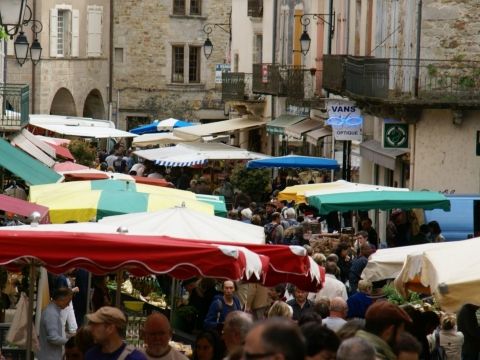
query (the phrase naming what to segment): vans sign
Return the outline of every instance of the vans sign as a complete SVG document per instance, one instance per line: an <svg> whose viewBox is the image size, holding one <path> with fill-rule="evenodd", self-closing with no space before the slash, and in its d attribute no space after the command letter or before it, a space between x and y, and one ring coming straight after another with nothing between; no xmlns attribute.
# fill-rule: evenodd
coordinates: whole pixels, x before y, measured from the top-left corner
<svg viewBox="0 0 480 360"><path fill-rule="evenodd" d="M363 135L363 120L359 109L354 102L338 99L329 99L327 102L327 108L329 119L325 122L332 127L335 140L351 140L362 141Z"/></svg>
<svg viewBox="0 0 480 360"><path fill-rule="evenodd" d="M338 99L329 100L327 102L327 108L328 114L330 118L335 117L347 118L350 117L357 117L361 115L360 111L354 102Z"/></svg>

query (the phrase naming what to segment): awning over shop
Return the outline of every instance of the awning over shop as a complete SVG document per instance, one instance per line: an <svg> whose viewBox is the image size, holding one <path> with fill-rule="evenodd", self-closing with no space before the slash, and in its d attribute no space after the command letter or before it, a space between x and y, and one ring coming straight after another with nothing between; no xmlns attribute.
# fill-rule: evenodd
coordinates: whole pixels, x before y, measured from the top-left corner
<svg viewBox="0 0 480 360"><path fill-rule="evenodd" d="M29 184L33 185L56 183L63 177L28 155L21 150L17 149L5 140L0 139L0 166L6 169L21 178Z"/></svg>
<svg viewBox="0 0 480 360"><path fill-rule="evenodd" d="M387 149L382 147L381 143L375 140L369 140L360 144L360 156L374 163L395 171L395 165L397 157L409 152L409 149Z"/></svg>
<svg viewBox="0 0 480 360"><path fill-rule="evenodd" d="M281 134L281 135L285 134L285 128L286 128L295 124L307 118L305 116L291 115L285 114L278 117L266 125L267 132L268 132L272 134Z"/></svg>
<svg viewBox="0 0 480 360"><path fill-rule="evenodd" d="M13 145L21 149L27 153L47 166L52 167L55 163L55 152L51 147L50 149L53 154L53 158L48 155L33 143L26 138L22 133L19 133L13 137L11 141L11 145ZM50 146L44 143L45 148Z"/></svg>
<svg viewBox="0 0 480 360"><path fill-rule="evenodd" d="M306 134L306 138L307 142L313 145L317 145L318 140L321 138L328 136L332 136L332 132L331 128L330 128L323 127L318 129L311 131Z"/></svg>
<svg viewBox="0 0 480 360"><path fill-rule="evenodd" d="M35 204L19 199L6 195L0 194L0 210L13 213L25 217L31 216L33 212L38 212L40 215L40 223L49 223L49 219L48 212L49 211L48 207L43 206Z"/></svg>
<svg viewBox="0 0 480 360"><path fill-rule="evenodd" d="M199 125L181 128L177 128L173 130L173 134L178 137L188 140L197 140L204 136L227 132L244 129L252 127L264 125L265 123L258 119L247 118L242 118L244 117L227 120L214 122L206 124Z"/></svg>
<svg viewBox="0 0 480 360"><path fill-rule="evenodd" d="M131 133L116 129L115 128L113 122L102 120L98 120L86 118L80 118L63 116L43 115L30 115L29 119L29 123L31 126L40 128L60 134L74 136L92 138L115 138L134 137L138 135Z"/></svg>
<svg viewBox="0 0 480 360"><path fill-rule="evenodd" d="M299 139L300 138L307 132L323 127L323 122L313 119L310 118L303 121L297 123L291 126L285 128L285 134L289 136L292 136Z"/></svg>

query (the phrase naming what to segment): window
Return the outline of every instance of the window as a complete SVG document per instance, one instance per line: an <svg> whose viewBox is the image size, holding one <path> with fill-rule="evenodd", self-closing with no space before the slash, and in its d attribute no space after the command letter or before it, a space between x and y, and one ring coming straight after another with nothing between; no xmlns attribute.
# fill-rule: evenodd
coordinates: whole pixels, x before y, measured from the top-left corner
<svg viewBox="0 0 480 360"><path fill-rule="evenodd" d="M184 46L173 46L172 49L172 82L175 83L183 83L184 81Z"/></svg>
<svg viewBox="0 0 480 360"><path fill-rule="evenodd" d="M253 17L262 17L263 15L263 0L248 0L248 16Z"/></svg>
<svg viewBox="0 0 480 360"><path fill-rule="evenodd" d="M70 5L60 5L50 10L50 57L75 57L79 56L79 10L75 9L72 9Z"/></svg>
<svg viewBox="0 0 480 360"><path fill-rule="evenodd" d="M98 57L102 55L102 36L103 14L103 6L98 6L92 5L87 7L87 57Z"/></svg>
<svg viewBox="0 0 480 360"><path fill-rule="evenodd" d="M185 15L186 11L186 0L173 0L173 14L178 15Z"/></svg>
<svg viewBox="0 0 480 360"><path fill-rule="evenodd" d="M124 49L122 48L116 48L114 49L114 53L115 63L116 63L120 64L124 62Z"/></svg>
<svg viewBox="0 0 480 360"><path fill-rule="evenodd" d="M200 61L201 47L191 46L189 48L189 82L192 83L196 83L200 82Z"/></svg>
<svg viewBox="0 0 480 360"><path fill-rule="evenodd" d="M201 15L201 0L190 0L190 15Z"/></svg>

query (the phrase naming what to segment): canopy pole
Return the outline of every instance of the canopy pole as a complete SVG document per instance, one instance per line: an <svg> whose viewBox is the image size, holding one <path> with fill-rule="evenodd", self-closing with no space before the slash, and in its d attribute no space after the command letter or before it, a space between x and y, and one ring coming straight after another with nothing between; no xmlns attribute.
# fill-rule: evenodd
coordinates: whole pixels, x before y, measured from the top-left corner
<svg viewBox="0 0 480 360"><path fill-rule="evenodd" d="M33 260L30 265L29 272L29 288L28 299L29 297L28 306L28 312L27 331L26 354L26 360L32 360L32 342L33 334L32 330L33 326L33 305L35 277L35 266Z"/></svg>
<svg viewBox="0 0 480 360"><path fill-rule="evenodd" d="M121 289L123 274L122 270L118 270L116 274L116 289L115 306L118 308L122 307L121 306Z"/></svg>

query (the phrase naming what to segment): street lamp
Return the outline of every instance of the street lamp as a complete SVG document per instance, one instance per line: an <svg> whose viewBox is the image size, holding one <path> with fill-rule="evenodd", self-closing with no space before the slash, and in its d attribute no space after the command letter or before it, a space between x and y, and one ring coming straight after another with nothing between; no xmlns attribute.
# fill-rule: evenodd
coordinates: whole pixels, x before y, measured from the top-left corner
<svg viewBox="0 0 480 360"><path fill-rule="evenodd" d="M23 24L24 20L24 14L26 6L27 0L0 0L0 24L4 29L7 34L8 34L12 40L15 34L16 35Z"/></svg>
<svg viewBox="0 0 480 360"><path fill-rule="evenodd" d="M21 31L19 35L17 37L14 43L14 47L15 55L17 61L20 65L21 66L26 62L29 48L29 44L27 39L23 31Z"/></svg>
<svg viewBox="0 0 480 360"><path fill-rule="evenodd" d="M317 19L321 21L329 26L329 46L333 38L335 23L335 12L331 13L323 14L311 14L295 15L300 17L300 21L304 29L303 33L300 37L300 45L301 49L300 50L304 55L308 55L307 54L310 48L311 39L307 31L307 28L311 21L309 17L312 17L313 19ZM325 16L329 16L329 21L324 19Z"/></svg>
<svg viewBox="0 0 480 360"><path fill-rule="evenodd" d="M37 38L35 38L30 48L30 57L33 64L36 65L40 61L42 50L42 48Z"/></svg>
<svg viewBox="0 0 480 360"><path fill-rule="evenodd" d="M207 59L210 57L213 51L213 44L209 37L215 27L219 28L230 35L231 38L231 26L230 22L228 23L209 23L205 24L203 28L203 32L207 35L207 39L205 41L203 45L204 54Z"/></svg>
<svg viewBox="0 0 480 360"><path fill-rule="evenodd" d="M21 67L26 61L29 53L30 53L30 59L34 65L38 64L41 58L42 48L38 39L38 34L43 30L43 26L41 22L37 20L32 19L33 12L27 4L25 9L29 11L28 18L23 20L23 21L19 27L20 32L16 39L14 43L15 56L18 63ZM34 35L34 39L31 46L30 45L27 38L24 33L23 28L25 26L30 26L31 30ZM9 1L14 1L12 0L6 0Z"/></svg>

